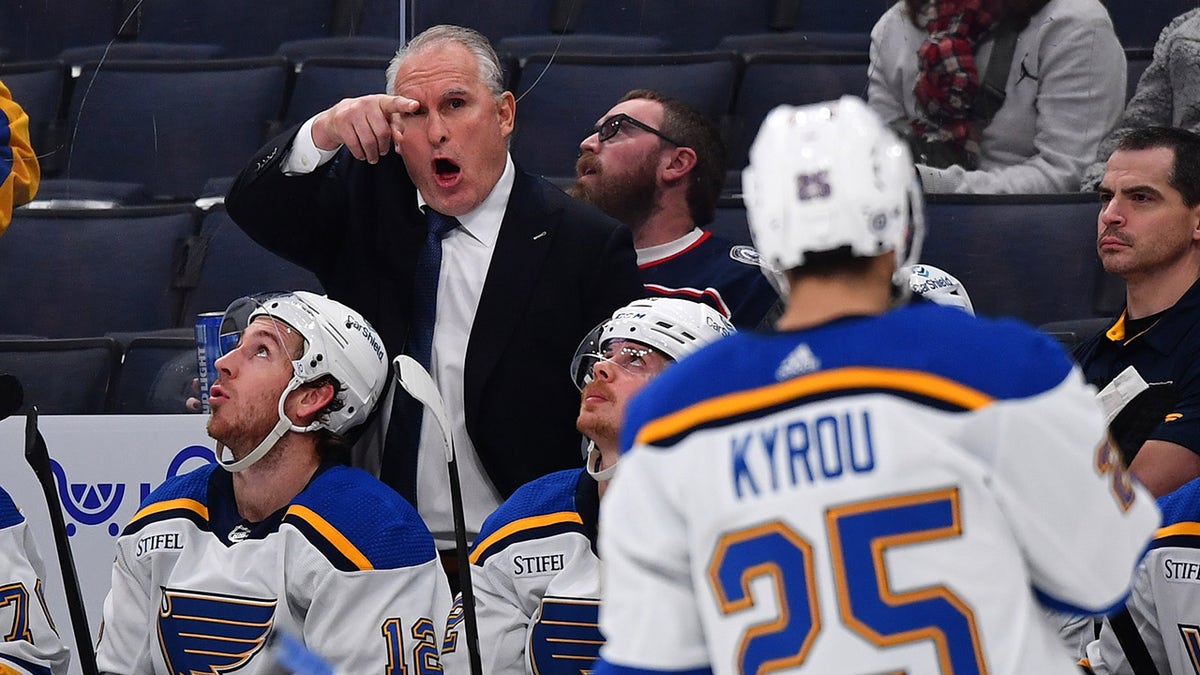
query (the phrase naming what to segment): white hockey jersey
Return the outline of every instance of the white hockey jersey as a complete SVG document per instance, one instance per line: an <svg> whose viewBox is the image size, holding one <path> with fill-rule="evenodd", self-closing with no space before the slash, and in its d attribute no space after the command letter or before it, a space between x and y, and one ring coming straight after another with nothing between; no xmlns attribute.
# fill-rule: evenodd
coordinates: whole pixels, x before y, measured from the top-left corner
<svg viewBox="0 0 1200 675"><path fill-rule="evenodd" d="M471 568L484 672L490 675L580 675L593 669L602 640L598 625L600 563L594 549L599 505L597 483L582 469L555 472L522 486L486 520L471 554ZM442 651L447 672L468 672L461 621L452 620L447 629L448 640L457 631L457 640Z"/></svg>
<svg viewBox="0 0 1200 675"><path fill-rule="evenodd" d="M247 675L281 672L263 646L272 632L288 632L342 673L440 673L439 648L450 603L449 590L430 534L411 504L364 471L344 466L324 467L288 505L257 525L241 521L233 497L231 475L213 464L167 481L150 495L119 538L97 655L101 673L157 674L238 672Z"/></svg>
<svg viewBox="0 0 1200 675"><path fill-rule="evenodd" d="M621 441L627 452L601 506L600 552L603 556L601 628L607 639L597 673L892 673L1077 675L1078 669L1040 610L1041 604L1076 613L1103 613L1123 602L1132 572L1160 517L1145 488L1131 481L1108 437L1094 394L1056 343L1017 322L979 320L955 309L921 302L880 316L845 318L811 330L773 334L739 333L707 347L667 370L630 403Z"/></svg>
<svg viewBox="0 0 1200 675"><path fill-rule="evenodd" d="M1163 516L1163 527L1158 531L1149 551L1137 569L1131 596L1123 609L1105 620L1099 638L1088 645L1085 664L1097 675L1138 675L1156 671L1160 675L1194 675L1200 671L1200 479L1196 479L1158 500ZM1154 664L1152 670L1145 664Z"/></svg>
<svg viewBox="0 0 1200 675"><path fill-rule="evenodd" d="M24 516L4 489L0 487L0 675L63 675L68 671L69 652L60 639L46 604L43 593L45 567Z"/></svg>

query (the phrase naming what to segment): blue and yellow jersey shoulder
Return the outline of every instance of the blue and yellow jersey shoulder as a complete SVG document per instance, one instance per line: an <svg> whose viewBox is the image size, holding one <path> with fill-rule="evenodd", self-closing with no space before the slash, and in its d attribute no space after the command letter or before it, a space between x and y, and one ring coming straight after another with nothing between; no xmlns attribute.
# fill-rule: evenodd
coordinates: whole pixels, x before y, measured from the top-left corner
<svg viewBox="0 0 1200 675"><path fill-rule="evenodd" d="M491 556L518 542L544 538L565 532L577 532L586 537L583 520L576 503L576 491L580 480L589 479L584 469L568 469L543 476L522 486L494 512L486 519L472 549L470 559L472 564L481 565Z"/></svg>
<svg viewBox="0 0 1200 675"><path fill-rule="evenodd" d="M202 530L212 530L209 521L208 490L209 480L213 470L217 468L217 464L209 464L188 473L172 477L167 480L147 496L123 532L122 536L133 534L153 523L179 518L190 520Z"/></svg>
<svg viewBox="0 0 1200 675"><path fill-rule="evenodd" d="M414 507L396 492L363 470L346 466L334 466L321 473L296 497L288 508L282 522L296 528L338 568L347 571L412 567L429 562L437 555L432 535Z"/></svg>
<svg viewBox="0 0 1200 675"><path fill-rule="evenodd" d="M20 524L24 522L25 518L8 493L0 486L0 529L6 529Z"/></svg>
<svg viewBox="0 0 1200 675"><path fill-rule="evenodd" d="M623 451L638 443L667 447L692 431L767 415L779 409L828 398L869 393L884 393L948 411L973 411L997 401L1033 397L1060 384L1074 366L1054 340L1016 321L977 319L956 309L920 302L876 317L852 317L804 331L765 334L739 333L700 350L664 372L630 403L622 433Z"/></svg>
<svg viewBox="0 0 1200 675"><path fill-rule="evenodd" d="M1176 490L1161 497L1157 500L1162 516L1162 525L1155 535L1154 541L1150 544L1150 548L1178 547L1200 549L1200 477L1187 483Z"/></svg>
<svg viewBox="0 0 1200 675"><path fill-rule="evenodd" d="M36 195L40 179L40 167L30 142L28 117L18 104L14 102L8 89L0 81L0 235L4 232L10 221L13 208L30 201Z"/></svg>

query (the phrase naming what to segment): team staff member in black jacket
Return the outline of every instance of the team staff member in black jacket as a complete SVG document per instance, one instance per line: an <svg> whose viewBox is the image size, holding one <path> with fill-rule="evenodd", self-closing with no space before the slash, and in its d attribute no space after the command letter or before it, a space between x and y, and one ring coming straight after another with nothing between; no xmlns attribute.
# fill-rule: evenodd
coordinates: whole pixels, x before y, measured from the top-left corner
<svg viewBox="0 0 1200 675"><path fill-rule="evenodd" d="M580 438L574 426L578 396L565 376L579 336L642 293L629 229L514 165L507 148L515 117L515 97L503 88L499 59L484 36L467 28L439 25L418 35L399 51L387 70L387 93L344 100L265 146L238 178L227 199L228 212L257 242L316 273L329 295L359 310L380 332L390 355L419 352L424 338L433 373L453 421L469 534L477 533L483 519L519 486L548 472L581 465ZM382 460L381 477L415 503L443 549L452 549L451 510L444 462L435 424L427 418L418 435L409 431L418 415L395 414ZM444 223L448 217L457 221L442 239L440 269L434 264L436 323L422 316L420 293L432 285L416 278L429 267L421 252L432 223ZM405 410L404 395L397 395L396 411Z"/></svg>

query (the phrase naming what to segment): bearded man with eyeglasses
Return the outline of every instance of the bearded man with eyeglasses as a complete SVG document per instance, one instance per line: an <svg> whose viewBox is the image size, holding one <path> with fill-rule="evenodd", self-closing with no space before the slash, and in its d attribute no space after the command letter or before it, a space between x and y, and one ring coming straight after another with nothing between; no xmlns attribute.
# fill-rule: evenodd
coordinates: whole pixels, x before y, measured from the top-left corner
<svg viewBox="0 0 1200 675"><path fill-rule="evenodd" d="M577 179L567 193L593 205L630 227L638 255L638 263L648 296L684 297L711 305L742 329L768 325L778 314L777 296L760 273L757 252L749 245L737 245L701 228L712 222L725 179L726 152L717 129L703 114L685 102L653 90L636 89L626 94L582 140L576 168Z"/></svg>

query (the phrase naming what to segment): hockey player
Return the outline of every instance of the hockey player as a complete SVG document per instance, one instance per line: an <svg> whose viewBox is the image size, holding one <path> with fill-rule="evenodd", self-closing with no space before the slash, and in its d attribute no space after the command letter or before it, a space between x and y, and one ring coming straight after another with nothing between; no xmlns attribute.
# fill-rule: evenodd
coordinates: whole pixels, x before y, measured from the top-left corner
<svg viewBox="0 0 1200 675"><path fill-rule="evenodd" d="M1105 619L1098 639L1088 645L1084 664L1097 675L1195 675L1200 669L1200 479L1194 479L1177 490L1159 499L1164 521L1146 556L1136 570L1131 597L1122 610Z"/></svg>
<svg viewBox="0 0 1200 675"><path fill-rule="evenodd" d="M0 638L0 675L65 675L68 669L69 653L59 637L43 596L44 565L23 515L4 488L0 488L0 624L8 632Z"/></svg>
<svg viewBox="0 0 1200 675"><path fill-rule="evenodd" d="M570 673L577 675L595 660L601 639L597 627L600 563L595 546L600 498L616 468L619 427L629 398L675 361L734 330L728 319L707 305L685 299L652 297L622 307L581 341L570 370L582 393L577 427L590 441L586 468L553 473L523 486L486 520L471 555L483 667L488 675ZM447 669L457 657L445 654Z"/></svg>
<svg viewBox="0 0 1200 675"><path fill-rule="evenodd" d="M758 133L743 180L754 245L773 269L785 270L789 302L775 334L740 333L699 351L646 387L632 403L621 433L622 465L602 504L599 549L603 552L601 630L607 639L596 673L955 673L1077 674L1078 669L1039 610L1041 603L1088 613L1103 613L1124 600L1130 575L1160 516L1146 490L1131 480L1107 435L1101 411L1077 369L1051 339L1017 322L984 320L930 302L892 306L909 279L902 267L918 256L922 236L921 203L907 146L857 98L773 110Z"/></svg>
<svg viewBox="0 0 1200 675"><path fill-rule="evenodd" d="M345 466L345 434L368 418L384 387L389 365L378 334L356 311L322 296L300 291L235 303L226 313L222 328L241 332L235 346L216 361L218 377L211 389L208 432L217 442L218 463L169 480L150 494L119 538L97 654L101 672L156 674L237 672L251 675L278 671L263 645L273 631L292 634L341 673L439 672L438 649L451 599L431 535L414 510L402 497L362 470Z"/></svg>

